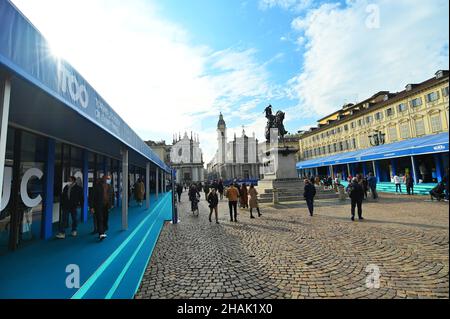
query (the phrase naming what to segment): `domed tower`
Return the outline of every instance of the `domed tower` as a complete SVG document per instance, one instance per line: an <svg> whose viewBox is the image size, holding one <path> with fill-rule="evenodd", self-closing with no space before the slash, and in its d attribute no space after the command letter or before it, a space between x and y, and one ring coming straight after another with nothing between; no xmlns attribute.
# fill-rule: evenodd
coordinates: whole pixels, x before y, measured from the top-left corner
<svg viewBox="0 0 450 319"><path fill-rule="evenodd" d="M220 112L219 119L217 126L217 130L218 148L218 159L217 159L219 163L225 163L226 147L227 136L226 135L226 124L223 118L222 112L221 114Z"/></svg>

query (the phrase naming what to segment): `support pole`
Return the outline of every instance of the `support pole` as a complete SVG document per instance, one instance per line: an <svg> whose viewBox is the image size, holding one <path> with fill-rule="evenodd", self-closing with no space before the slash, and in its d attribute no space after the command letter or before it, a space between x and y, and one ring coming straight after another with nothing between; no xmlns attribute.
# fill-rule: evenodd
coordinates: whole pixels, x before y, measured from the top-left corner
<svg viewBox="0 0 450 319"><path fill-rule="evenodd" d="M158 199L159 193L159 167L157 167L156 170L156 177L155 179L156 185L155 189L156 187L156 199Z"/></svg>
<svg viewBox="0 0 450 319"><path fill-rule="evenodd" d="M379 182L379 179L377 175L377 168L375 164L375 161L372 161L372 164L373 174L377 179Z"/></svg>
<svg viewBox="0 0 450 319"><path fill-rule="evenodd" d="M433 154L434 159L435 163L436 171L436 178L438 183L442 181L442 168L440 154Z"/></svg>
<svg viewBox="0 0 450 319"><path fill-rule="evenodd" d="M375 161L373 161L374 168L374 172L376 176L377 180L377 182L380 182L381 180L379 163Z"/></svg>
<svg viewBox="0 0 450 319"><path fill-rule="evenodd" d="M175 193L175 173L173 169L171 172L172 179L171 177L171 181L172 197L172 222L173 224L177 224L178 222L178 217L177 202Z"/></svg>
<svg viewBox="0 0 450 319"><path fill-rule="evenodd" d="M88 218L88 190L89 184L88 186L89 178L88 180L89 171L88 154L89 154L87 150L84 150L83 153L83 204L82 208L81 217L82 222L87 222Z"/></svg>
<svg viewBox="0 0 450 319"><path fill-rule="evenodd" d="M412 174L413 172L414 183L417 184L419 183L419 179L417 173L414 157L415 156L411 156Z"/></svg>
<svg viewBox="0 0 450 319"><path fill-rule="evenodd" d="M3 181L5 161L6 152L7 134L9 115L10 99L11 89L11 85L10 78L8 77L0 83L0 207L2 206L1 203L3 187Z"/></svg>
<svg viewBox="0 0 450 319"><path fill-rule="evenodd" d="M128 177L128 149L124 148L123 147L122 154L122 185L123 183L122 190L122 230L127 230L128 228L128 195L129 197L128 190L128 182L129 184Z"/></svg>
<svg viewBox="0 0 450 319"><path fill-rule="evenodd" d="M395 176L397 174L396 163L396 159L391 159L391 166L392 172L392 176Z"/></svg>
<svg viewBox="0 0 450 319"><path fill-rule="evenodd" d="M145 188L146 198L146 209L148 210L150 207L150 162L147 162L146 167L146 184Z"/></svg>
<svg viewBox="0 0 450 319"><path fill-rule="evenodd" d="M54 194L54 183L55 161L55 140L49 138L47 141L47 155L45 167L45 192L43 206L43 215L41 227L41 237L44 239L50 239L52 236L53 210Z"/></svg>

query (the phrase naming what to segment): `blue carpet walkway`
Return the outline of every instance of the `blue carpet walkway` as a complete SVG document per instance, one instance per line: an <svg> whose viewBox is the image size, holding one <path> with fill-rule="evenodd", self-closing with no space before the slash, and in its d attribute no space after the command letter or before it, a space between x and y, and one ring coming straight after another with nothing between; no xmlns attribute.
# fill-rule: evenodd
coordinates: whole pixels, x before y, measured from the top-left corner
<svg viewBox="0 0 450 319"><path fill-rule="evenodd" d="M75 239L69 235L65 240L54 239L46 241L37 241L18 250L0 257L0 298L59 298L63 299L72 298L78 299L83 298L102 299L107 298L133 298L141 280L165 220L171 220L171 193L161 195L157 201L152 195L149 212L141 207L129 207L129 228L126 232L121 230L121 212L120 208L113 210L110 215L108 238L100 243L96 235L91 235L92 227L92 220L79 225L78 235ZM67 265L77 265L80 270L80 289L66 287L66 278L70 275L66 271Z"/></svg>

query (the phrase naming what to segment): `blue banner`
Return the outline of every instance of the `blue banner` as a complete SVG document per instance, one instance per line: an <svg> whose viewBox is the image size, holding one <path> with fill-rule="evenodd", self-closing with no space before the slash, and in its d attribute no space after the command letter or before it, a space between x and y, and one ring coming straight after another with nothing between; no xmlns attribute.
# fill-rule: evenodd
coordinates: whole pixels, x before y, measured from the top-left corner
<svg viewBox="0 0 450 319"><path fill-rule="evenodd" d="M0 64L2 64L18 75L26 79L53 96L127 145L169 173L170 169L150 148L121 118L73 67L65 61L57 58L52 54L48 43L36 28L7 0L0 0Z"/></svg>

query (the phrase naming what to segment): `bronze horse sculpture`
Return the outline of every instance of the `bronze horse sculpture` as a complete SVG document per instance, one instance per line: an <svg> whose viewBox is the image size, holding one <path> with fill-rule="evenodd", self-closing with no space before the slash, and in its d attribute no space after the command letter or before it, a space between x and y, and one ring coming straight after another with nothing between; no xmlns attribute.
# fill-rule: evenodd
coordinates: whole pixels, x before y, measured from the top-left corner
<svg viewBox="0 0 450 319"><path fill-rule="evenodd" d="M272 114L272 106L270 105L266 107L264 111L266 115L267 121L268 119L265 131L265 137L267 142L270 142L270 130L273 129L278 129L278 137L280 137L284 142L284 136L288 133L285 129L283 122L285 117L285 113L281 111L277 111L275 115Z"/></svg>

